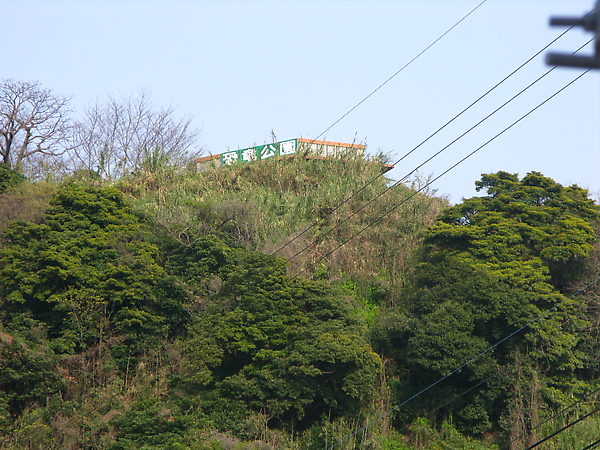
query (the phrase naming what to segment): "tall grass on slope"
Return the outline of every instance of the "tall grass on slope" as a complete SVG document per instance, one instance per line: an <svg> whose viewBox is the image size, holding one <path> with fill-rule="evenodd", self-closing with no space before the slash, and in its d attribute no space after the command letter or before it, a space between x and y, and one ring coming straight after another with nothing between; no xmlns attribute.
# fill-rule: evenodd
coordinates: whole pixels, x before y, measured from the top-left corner
<svg viewBox="0 0 600 450"><path fill-rule="evenodd" d="M444 200L425 194L413 195L415 186L398 186L368 206L363 207L389 186L390 180L381 176L351 199L347 199L380 174L381 165L360 159L343 160L298 157L286 159L272 159L253 163L232 165L201 173L172 172L165 174L143 174L122 183L121 188L131 196L137 208L154 217L161 226L182 243L188 243L201 234L216 232L227 234L238 245L268 253L272 253L309 228L307 232L279 252L281 256L289 258L308 247L291 261L290 269L293 273L308 267L310 273L326 271L326 277L334 278L342 274L372 274L382 276L395 283L405 270L407 259L420 239L422 231L431 223L445 204ZM400 203L399 207L318 264L314 264L341 243Z"/></svg>

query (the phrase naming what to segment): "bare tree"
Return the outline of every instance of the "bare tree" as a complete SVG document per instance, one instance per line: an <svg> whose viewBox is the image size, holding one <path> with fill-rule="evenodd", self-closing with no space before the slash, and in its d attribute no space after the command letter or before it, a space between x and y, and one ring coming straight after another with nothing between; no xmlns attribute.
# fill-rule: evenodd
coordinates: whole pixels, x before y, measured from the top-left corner
<svg viewBox="0 0 600 450"><path fill-rule="evenodd" d="M75 135L76 149L71 154L77 168L96 171L105 179L116 179L126 174L141 170L153 171L168 164L179 164L190 158L199 132L191 128L191 118L175 119L174 108L155 109L151 102L149 93L143 89L138 96L123 97L117 98L109 96L108 101L104 103L97 102L87 108L84 119L76 125Z"/></svg>
<svg viewBox="0 0 600 450"><path fill-rule="evenodd" d="M4 163L22 173L27 163L34 160L36 164L45 159L52 159L63 154L69 148L67 144L70 131L70 120L69 99L65 97L54 95L51 90L42 88L40 84L4 79L0 85L0 155Z"/></svg>

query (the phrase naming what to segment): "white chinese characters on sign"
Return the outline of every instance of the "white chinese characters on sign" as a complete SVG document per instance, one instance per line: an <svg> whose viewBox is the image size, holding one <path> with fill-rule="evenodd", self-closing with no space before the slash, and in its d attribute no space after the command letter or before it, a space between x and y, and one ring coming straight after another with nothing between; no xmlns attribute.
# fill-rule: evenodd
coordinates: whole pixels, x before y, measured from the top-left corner
<svg viewBox="0 0 600 450"><path fill-rule="evenodd" d="M221 154L221 158L224 165L230 165L237 161L238 157L238 155L236 151L231 151L233 152L229 152Z"/></svg>
<svg viewBox="0 0 600 450"><path fill-rule="evenodd" d="M297 149L297 144L295 139L278 143L266 144L267 145L253 147L235 151L231 151L220 154L220 162L225 165L230 165L240 161L245 162L249 162L271 158L278 155L281 156L292 155L296 153Z"/></svg>
<svg viewBox="0 0 600 450"><path fill-rule="evenodd" d="M248 148L250 149L243 150L242 153L242 161L250 162L253 161L257 160L257 153L256 148Z"/></svg>
<svg viewBox="0 0 600 450"><path fill-rule="evenodd" d="M280 147L280 155L288 155L296 153L296 142L295 140L291 140L289 141L281 142Z"/></svg>
<svg viewBox="0 0 600 450"><path fill-rule="evenodd" d="M276 153L276 149L274 145L272 144L271 144L263 146L260 150L260 159L265 159L273 157Z"/></svg>

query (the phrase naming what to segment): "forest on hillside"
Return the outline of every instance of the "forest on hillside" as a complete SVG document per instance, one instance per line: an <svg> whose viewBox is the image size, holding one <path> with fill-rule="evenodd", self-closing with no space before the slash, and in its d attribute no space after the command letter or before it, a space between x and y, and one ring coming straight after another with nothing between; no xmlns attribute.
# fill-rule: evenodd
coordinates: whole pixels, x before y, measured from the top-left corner
<svg viewBox="0 0 600 450"><path fill-rule="evenodd" d="M57 180L31 180L0 163L0 448L177 449L523 449L586 415L585 419L536 447L547 449L584 448L600 436L600 417L596 414L600 376L598 276L599 262L599 207L577 186L564 187L535 171L522 177L504 172L483 175L476 183L481 195L451 206L418 184L398 186L377 198L389 185L377 163L361 160L320 160L300 157L229 166L198 174L180 167L140 171L111 182L85 171Z"/></svg>
<svg viewBox="0 0 600 450"><path fill-rule="evenodd" d="M189 119L177 119L172 108L155 108L147 93L92 103L77 121L70 116L69 101L36 83L2 80L0 88L0 449L291 449L455 450L588 449L600 442L600 287L600 208L580 186L562 186L541 173L515 174L499 171L474 180L479 195L452 206L429 189L427 181L418 177L395 185L380 172L386 156L318 159L306 155L225 166L197 174L193 165L197 135Z"/></svg>

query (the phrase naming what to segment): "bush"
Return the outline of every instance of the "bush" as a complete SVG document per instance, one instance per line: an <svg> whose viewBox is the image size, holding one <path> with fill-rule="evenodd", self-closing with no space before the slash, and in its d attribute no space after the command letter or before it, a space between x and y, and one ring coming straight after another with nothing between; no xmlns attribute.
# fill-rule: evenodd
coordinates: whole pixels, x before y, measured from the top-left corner
<svg viewBox="0 0 600 450"><path fill-rule="evenodd" d="M24 176L18 172L12 169L5 164L0 162L0 194L4 193L9 189L17 185L25 180Z"/></svg>

